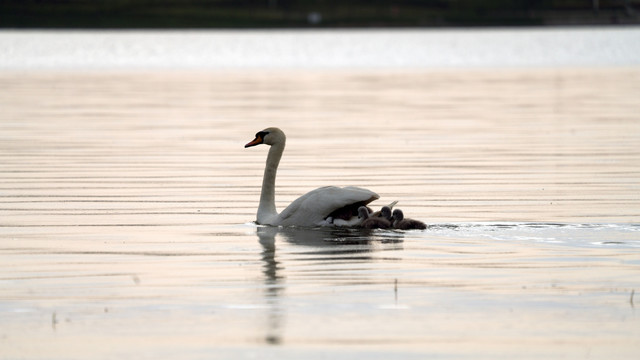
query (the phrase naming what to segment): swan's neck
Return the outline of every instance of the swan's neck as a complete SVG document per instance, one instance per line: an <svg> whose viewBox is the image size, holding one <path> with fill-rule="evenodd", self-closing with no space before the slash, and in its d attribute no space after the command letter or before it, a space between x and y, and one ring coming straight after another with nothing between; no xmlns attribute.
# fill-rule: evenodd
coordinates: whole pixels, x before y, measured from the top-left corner
<svg viewBox="0 0 640 360"><path fill-rule="evenodd" d="M275 184L277 169L285 147L285 143L283 142L271 146L267 157L262 186L260 201L257 214L257 222L261 224L270 224L271 220L278 215L275 204Z"/></svg>

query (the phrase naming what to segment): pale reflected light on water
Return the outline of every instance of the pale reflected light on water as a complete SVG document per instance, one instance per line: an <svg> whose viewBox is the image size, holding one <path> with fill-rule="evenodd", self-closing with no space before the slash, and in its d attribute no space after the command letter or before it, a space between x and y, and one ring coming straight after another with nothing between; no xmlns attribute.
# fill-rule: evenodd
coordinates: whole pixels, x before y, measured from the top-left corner
<svg viewBox="0 0 640 360"><path fill-rule="evenodd" d="M204 358L475 358L635 358L640 350L640 322L637 311L640 282L640 123L639 118L640 70L633 68L426 71L296 71L0 72L0 278L0 359ZM253 225L267 148L243 149L256 132L268 126L280 126L289 137L278 175L276 201L280 209L304 192L321 185L359 185L380 193L379 205L396 200L405 213L431 225L426 231L363 231L344 229L281 229Z"/></svg>

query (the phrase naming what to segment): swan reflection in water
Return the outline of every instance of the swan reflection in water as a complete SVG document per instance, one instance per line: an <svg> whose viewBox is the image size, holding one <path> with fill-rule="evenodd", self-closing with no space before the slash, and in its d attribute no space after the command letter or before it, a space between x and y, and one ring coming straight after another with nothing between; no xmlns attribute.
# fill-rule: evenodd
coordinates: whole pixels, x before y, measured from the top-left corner
<svg viewBox="0 0 640 360"><path fill-rule="evenodd" d="M363 261L372 261L376 258L371 254L378 251L394 251L403 249L403 234L391 231L383 231L363 229L335 228L309 228L258 226L256 230L259 242L262 246L262 257L265 288L264 300L267 307L267 331L265 342L272 345L278 345L283 342L283 338L286 310L282 302L286 288L285 280L283 258L278 256L277 251L276 241L283 241L300 247L301 251L293 253L287 252L287 258L294 260L303 260L311 254L314 261L322 260L335 261L339 259L342 263L357 262L360 266Z"/></svg>

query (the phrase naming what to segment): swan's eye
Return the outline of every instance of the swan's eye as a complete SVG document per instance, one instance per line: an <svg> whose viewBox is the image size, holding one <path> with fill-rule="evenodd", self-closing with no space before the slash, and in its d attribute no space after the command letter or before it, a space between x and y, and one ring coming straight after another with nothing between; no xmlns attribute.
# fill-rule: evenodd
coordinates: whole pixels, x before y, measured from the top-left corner
<svg viewBox="0 0 640 360"><path fill-rule="evenodd" d="M265 136L269 134L270 133L265 131L261 131L257 133L256 134L257 139L258 137L262 139L264 139Z"/></svg>

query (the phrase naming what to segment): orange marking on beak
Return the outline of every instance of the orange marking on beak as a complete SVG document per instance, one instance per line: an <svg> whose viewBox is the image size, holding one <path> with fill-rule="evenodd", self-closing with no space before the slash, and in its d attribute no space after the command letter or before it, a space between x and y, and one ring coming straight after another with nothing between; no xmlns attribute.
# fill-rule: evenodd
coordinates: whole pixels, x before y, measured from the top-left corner
<svg viewBox="0 0 640 360"><path fill-rule="evenodd" d="M263 143L263 140L261 136L257 136L255 139L245 145L245 148L261 144Z"/></svg>

